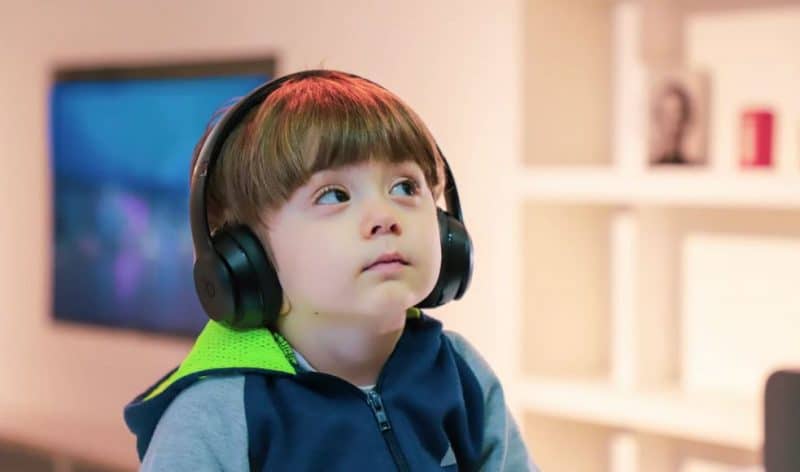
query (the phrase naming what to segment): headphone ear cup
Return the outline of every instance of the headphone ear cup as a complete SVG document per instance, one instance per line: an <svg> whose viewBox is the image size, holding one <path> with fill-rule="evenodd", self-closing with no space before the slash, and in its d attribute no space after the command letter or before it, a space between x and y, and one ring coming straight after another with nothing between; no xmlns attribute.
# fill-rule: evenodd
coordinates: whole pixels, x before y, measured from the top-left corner
<svg viewBox="0 0 800 472"><path fill-rule="evenodd" d="M212 319L234 329L245 329L272 326L277 316L282 298L282 291L275 272L268 260L259 240L247 226L239 225L218 230L211 237L216 257L199 258L195 263L195 285L202 305Z"/></svg>
<svg viewBox="0 0 800 472"><path fill-rule="evenodd" d="M229 268L218 255L216 251L214 253L199 255L194 263L193 274L196 292L200 302L205 312L211 319L226 324L230 322L236 312L236 298L232 276Z"/></svg>
<svg viewBox="0 0 800 472"><path fill-rule="evenodd" d="M416 306L420 308L431 308L443 305L454 299L460 299L466 291L470 283L473 267L473 249L471 239L463 224L444 210L437 208L437 216L440 232L441 254L441 265L437 282L430 294Z"/></svg>
<svg viewBox="0 0 800 472"><path fill-rule="evenodd" d="M273 328L279 314L283 299L283 293L276 270L270 261L259 239L251 229L244 225L236 225L229 230L230 237L234 239L249 263L242 269L241 274L242 285L247 288L241 292L249 308L244 310L238 327L246 328L261 327ZM238 281L240 272L236 269L235 274Z"/></svg>
<svg viewBox="0 0 800 472"><path fill-rule="evenodd" d="M446 212L442 211L448 222L449 233L449 237L447 241L448 261L448 270L453 274L453 278L458 280L458 287L452 299L460 299L467 290L470 284L473 271L474 257L473 243L463 223Z"/></svg>

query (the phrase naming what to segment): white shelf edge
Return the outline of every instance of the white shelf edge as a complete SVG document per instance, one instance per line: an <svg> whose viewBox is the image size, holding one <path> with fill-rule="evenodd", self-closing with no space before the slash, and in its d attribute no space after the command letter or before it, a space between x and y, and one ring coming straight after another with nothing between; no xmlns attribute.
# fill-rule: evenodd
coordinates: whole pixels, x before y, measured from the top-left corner
<svg viewBox="0 0 800 472"><path fill-rule="evenodd" d="M521 169L514 175L514 187L517 197L526 200L603 205L623 205L628 206L645 205L705 207L736 208L800 209L800 175L794 176L756 171L733 174L720 174L705 170L675 169L654 169L648 172L623 173L609 168L551 168Z"/></svg>
<svg viewBox="0 0 800 472"><path fill-rule="evenodd" d="M674 390L647 392L626 391L612 386L609 382L602 380L559 380L528 377L516 385L517 397L522 410L575 421L595 424L637 432L650 433L753 452L761 451L762 444L761 409L757 398L730 395L704 396L687 394Z"/></svg>

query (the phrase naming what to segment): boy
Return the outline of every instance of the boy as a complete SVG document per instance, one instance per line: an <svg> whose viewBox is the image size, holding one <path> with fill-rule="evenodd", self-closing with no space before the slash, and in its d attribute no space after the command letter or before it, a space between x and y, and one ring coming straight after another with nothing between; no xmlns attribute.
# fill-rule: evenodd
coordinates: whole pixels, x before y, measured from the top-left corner
<svg viewBox="0 0 800 472"><path fill-rule="evenodd" d="M204 195L208 228L217 231L243 224L252 232L279 281L280 311L253 330L231 329L230 323L209 322L183 364L126 406L125 419L136 436L143 470L268 470L444 470L535 471L503 399L502 388L490 368L461 336L443 331L440 323L415 309L434 291L442 266L442 245L435 201L444 190L443 159L429 131L415 113L390 92L365 79L334 71L308 71L288 76L237 123L225 140ZM193 159L193 169L202 147L202 139Z"/></svg>

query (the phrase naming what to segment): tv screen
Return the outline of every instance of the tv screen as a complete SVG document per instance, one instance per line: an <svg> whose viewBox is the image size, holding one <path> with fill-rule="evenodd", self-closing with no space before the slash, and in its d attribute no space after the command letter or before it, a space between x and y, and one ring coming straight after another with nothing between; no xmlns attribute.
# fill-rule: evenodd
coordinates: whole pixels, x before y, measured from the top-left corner
<svg viewBox="0 0 800 472"><path fill-rule="evenodd" d="M193 251L188 217L189 173L192 152L214 112L247 93L273 76L272 62L259 63L92 70L58 72L49 97L49 139L53 181L54 238L53 311L55 319L186 336L196 336L207 320L195 293L192 275Z"/></svg>

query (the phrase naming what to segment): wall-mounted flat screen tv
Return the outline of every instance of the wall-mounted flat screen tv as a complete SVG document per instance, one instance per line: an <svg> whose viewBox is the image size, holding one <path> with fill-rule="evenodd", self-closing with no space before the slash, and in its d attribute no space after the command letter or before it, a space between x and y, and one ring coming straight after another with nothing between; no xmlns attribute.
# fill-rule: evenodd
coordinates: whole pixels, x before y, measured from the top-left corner
<svg viewBox="0 0 800 472"><path fill-rule="evenodd" d="M193 254L188 215L189 176L192 151L215 112L274 76L275 62L271 59L183 64L64 68L55 72L49 95L49 149L52 181L53 229L52 316L57 320L184 336L196 336L207 320L195 294L192 276Z"/></svg>

